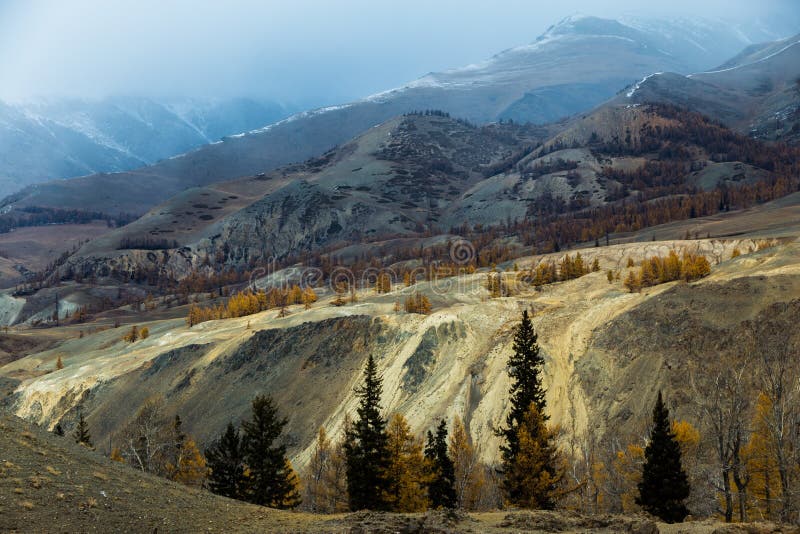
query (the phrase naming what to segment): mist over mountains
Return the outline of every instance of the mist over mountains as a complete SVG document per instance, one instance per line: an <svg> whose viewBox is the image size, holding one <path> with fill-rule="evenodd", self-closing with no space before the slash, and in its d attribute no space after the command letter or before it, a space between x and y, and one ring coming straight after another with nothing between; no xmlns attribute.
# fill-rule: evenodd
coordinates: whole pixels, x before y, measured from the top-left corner
<svg viewBox="0 0 800 534"><path fill-rule="evenodd" d="M317 155L396 115L422 109L439 109L477 123L505 120L542 124L590 109L646 75L662 71L686 74L714 68L749 45L771 35L758 24L748 28L710 20L629 18L623 22L586 16L573 16L560 21L531 43L504 51L480 63L427 75L398 88L391 89L351 103L301 113L276 123L288 111L278 105L243 99L233 101L160 103L147 99L108 99L99 103L61 102L22 108L5 108L5 139L0 176L8 176L6 192L50 178L124 171L141 167L203 145L201 149L129 173L53 182L26 190L10 199L17 206L58 206L114 213L139 213L183 189L262 172ZM235 133L221 143L204 144ZM113 184L110 194L99 183ZM47 156L31 156L42 152L47 145Z"/></svg>
<svg viewBox="0 0 800 534"><path fill-rule="evenodd" d="M115 172L148 165L206 144L217 141L224 136L259 127L286 117L290 111L277 103L244 98L232 99L211 99L179 98L162 100L140 97L110 97L101 99L36 99L23 103L8 104L0 102L0 194L7 195L29 184L59 178L69 178L101 172Z"/></svg>

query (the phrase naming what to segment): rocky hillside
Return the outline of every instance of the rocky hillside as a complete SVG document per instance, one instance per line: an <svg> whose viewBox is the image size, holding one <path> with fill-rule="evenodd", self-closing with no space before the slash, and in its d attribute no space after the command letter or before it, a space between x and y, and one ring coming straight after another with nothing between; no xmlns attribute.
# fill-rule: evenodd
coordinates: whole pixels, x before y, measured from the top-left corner
<svg viewBox="0 0 800 534"><path fill-rule="evenodd" d="M756 31L748 38L748 30L713 21L683 21L677 22L628 21L629 25L593 17L571 17L560 22L530 44L506 50L481 63L425 76L406 85L349 104L306 112L242 136L234 136L183 156L130 172L96 175L76 180L51 182L27 189L3 203L8 207L41 206L73 208L111 213L126 212L139 214L184 189L263 172L315 156L392 117L418 109L440 109L478 123L506 119L544 123L592 108L615 94L621 88L653 72L666 71L685 73L710 68L765 35Z"/></svg>
<svg viewBox="0 0 800 534"><path fill-rule="evenodd" d="M797 176L795 150L761 144L738 135L698 115L665 106L607 106L560 126L560 133L546 138L547 129L507 124L478 127L440 115L407 115L385 123L321 157L269 173L186 192L157 207L136 222L93 240L72 255L58 271L61 278L120 277L120 273L159 272L161 276L177 281L214 260L214 269L263 267L274 260L290 263L302 254L349 250L351 257L369 253L370 247L381 247L383 257L420 244L420 240L481 228L505 226L514 243L548 249L553 243L572 244L622 231L744 207L766 195L760 188L769 187L787 194L793 186L775 189L778 178ZM695 195L692 206L682 195Z"/></svg>
<svg viewBox="0 0 800 534"><path fill-rule="evenodd" d="M794 330L780 327L790 318L800 284L800 250L797 241L756 252L758 242L739 239L616 245L583 251L586 262L597 258L603 271L539 290L521 285L512 297L488 299L484 274L420 284L381 295L363 289L356 305L333 307L328 296L310 310L292 308L290 316L281 319L274 310L243 318L206 322L188 329L183 318L146 323L151 337L132 346L122 340L120 330L112 329L79 338L72 337L57 347L25 357L1 368L4 377L21 381L11 403L15 413L50 428L59 421L70 428L79 407L87 414L98 443L106 443L148 395L163 394L171 411L181 414L189 430L204 441L247 412L250 398L258 392L271 392L289 416L288 439L294 463L304 466L318 426L324 426L333 434L340 432L345 415L355 409L353 390L367 354L375 354L385 380L385 410L404 412L417 432L427 428L439 417L463 416L485 460L495 460L498 441L490 429L502 419L507 400L506 360L511 350L511 333L522 309L530 307L546 358L548 405L554 421L582 436L589 432L588 420L604 422L591 425L592 432L633 432L651 409L642 399L660 387L677 400L677 415L690 417L691 407L685 399L688 368L704 363L682 345L695 337L710 347L723 347L753 320L794 337ZM627 260L665 254L670 250L700 252L716 264L710 277L694 284L670 283L634 295L606 279L606 268L626 273ZM428 316L393 312L395 302L422 290L432 301L435 312ZM724 314L733 298L740 303L741 314ZM518 261L521 270L546 258ZM57 356L61 355L66 368L54 372ZM755 251L730 260L733 250ZM665 325L680 325L681 335ZM653 320L666 328L653 331Z"/></svg>

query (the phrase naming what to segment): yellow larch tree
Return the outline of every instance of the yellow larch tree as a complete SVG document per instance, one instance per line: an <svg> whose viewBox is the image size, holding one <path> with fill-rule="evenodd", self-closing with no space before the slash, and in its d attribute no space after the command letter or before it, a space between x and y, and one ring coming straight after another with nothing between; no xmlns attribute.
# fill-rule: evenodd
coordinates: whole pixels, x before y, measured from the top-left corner
<svg viewBox="0 0 800 534"><path fill-rule="evenodd" d="M481 491L485 483L484 472L476 451L472 444L462 419L458 416L453 423L452 430L450 434L448 452L454 464L456 497L458 508L472 510L476 509L481 495Z"/></svg>
<svg viewBox="0 0 800 534"><path fill-rule="evenodd" d="M405 418L400 414L395 414L389 422L387 426L389 457L389 466L386 473L389 483L386 499L393 510L399 512L416 512L425 510L428 505L426 486L428 481L427 466L423 453L423 449L421 441L413 435Z"/></svg>

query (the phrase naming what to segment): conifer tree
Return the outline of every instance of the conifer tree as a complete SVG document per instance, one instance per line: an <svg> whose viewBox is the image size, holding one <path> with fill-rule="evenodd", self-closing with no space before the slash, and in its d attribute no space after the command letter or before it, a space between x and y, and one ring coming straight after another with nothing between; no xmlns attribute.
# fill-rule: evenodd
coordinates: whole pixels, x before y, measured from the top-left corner
<svg viewBox="0 0 800 534"><path fill-rule="evenodd" d="M252 400L252 419L242 423L242 449L245 463L249 469L246 498L251 503L278 508L293 508L299 505L301 500L298 492L296 476L286 457L286 446L276 442L289 420L279 417L275 404L269 395L259 395Z"/></svg>
<svg viewBox="0 0 800 534"><path fill-rule="evenodd" d="M382 380L378 375L374 358L370 354L364 372L364 383L354 391L359 399L357 418L346 432L345 446L347 481L350 509L355 510L367 509L378 510L388 510L386 499L388 484L386 473L389 464L388 441L386 430L386 421L381 414L380 400L382 393Z"/></svg>
<svg viewBox="0 0 800 534"><path fill-rule="evenodd" d="M521 429L527 423L525 430L528 451L532 446L549 451L551 435L546 426L548 417L545 413L545 391L541 381L541 369L545 361L539 352L536 334L531 323L528 312L524 309L520 324L517 328L513 343L514 352L508 363L508 372L512 382L510 389L511 409L506 418L506 427L499 430L499 435L505 439L505 444L501 446L502 472L506 475L503 482L503 487L507 500L512 504L529 505L535 502L537 507L551 509L555 504L553 499L538 495L535 500L530 498L530 481L536 479L550 480L554 484L558 479L554 453L545 455L545 461L534 464L539 471L530 472L524 477L514 475L519 472ZM529 420L531 408L535 408L537 418L542 424L531 424ZM547 494L554 494L554 488L548 488Z"/></svg>
<svg viewBox="0 0 800 534"><path fill-rule="evenodd" d="M535 509L554 509L558 492L558 486L564 475L564 470L560 464L560 459L554 443L554 433L546 426L544 418L535 403L531 403L517 432L519 450L514 461L505 473L504 485L509 495L509 501L524 508Z"/></svg>
<svg viewBox="0 0 800 534"><path fill-rule="evenodd" d="M244 459L239 432L230 421L225 431L205 452L207 465L210 470L208 477L209 488L213 493L235 499L240 499L244 497L245 482L244 469Z"/></svg>
<svg viewBox="0 0 800 534"><path fill-rule="evenodd" d="M450 509L455 507L457 503L455 487L455 469L453 461L448 454L447 428L445 420L441 420L437 428L435 436L430 430L427 435L427 444L425 450L425 456L431 467L431 478L428 484L428 494L431 506L435 509L443 508Z"/></svg>
<svg viewBox="0 0 800 534"><path fill-rule="evenodd" d="M690 488L687 476L682 466L680 445L676 439L669 422L669 412L662 399L660 390L653 413L653 428L650 434L650 439L645 449L645 460L642 473L642 479L638 485L639 495L635 502L647 511L669 523L680 522L689 514L684 501L689 497Z"/></svg>
<svg viewBox="0 0 800 534"><path fill-rule="evenodd" d="M83 413L81 412L79 415L79 420L74 433L74 436L76 443L85 445L90 448L94 447L93 446L88 426L85 420Z"/></svg>
<svg viewBox="0 0 800 534"><path fill-rule="evenodd" d="M542 385L540 375L544 360L540 354L536 335L527 310L523 310L521 321L515 332L513 343L513 353L508 362L508 373L512 382L509 392L510 394L511 409L506 418L506 428L500 429L500 435L505 438L506 444L501 449L504 464L508 464L513 461L518 450L517 437L517 429L522 422L531 403L535 403L546 422L548 417L544 415L545 401L545 391Z"/></svg>

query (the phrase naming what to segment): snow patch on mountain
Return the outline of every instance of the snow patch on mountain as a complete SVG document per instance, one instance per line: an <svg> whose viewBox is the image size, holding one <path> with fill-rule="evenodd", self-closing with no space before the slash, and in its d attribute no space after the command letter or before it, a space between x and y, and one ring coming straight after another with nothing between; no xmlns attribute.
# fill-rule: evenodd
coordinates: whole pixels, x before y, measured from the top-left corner
<svg viewBox="0 0 800 534"><path fill-rule="evenodd" d="M642 84L643 84L649 79L655 76L663 74L663 72L658 72L646 76L641 80L635 84L630 91L626 93L626 98L632 98L637 90L639 89Z"/></svg>

